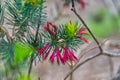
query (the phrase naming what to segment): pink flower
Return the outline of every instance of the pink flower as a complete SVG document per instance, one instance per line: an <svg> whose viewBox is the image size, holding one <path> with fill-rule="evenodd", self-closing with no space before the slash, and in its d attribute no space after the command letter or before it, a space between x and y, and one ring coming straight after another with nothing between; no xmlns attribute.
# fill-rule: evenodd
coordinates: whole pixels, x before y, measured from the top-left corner
<svg viewBox="0 0 120 80"><path fill-rule="evenodd" d="M64 53L63 58L64 62L67 62L68 60L73 61L77 61L78 60L76 56L75 56L73 52L70 48L66 48L65 46L64 50Z"/></svg>
<svg viewBox="0 0 120 80"><path fill-rule="evenodd" d="M55 52L54 51L50 57L51 64L52 63L54 63Z"/></svg>
<svg viewBox="0 0 120 80"><path fill-rule="evenodd" d="M89 34L85 32L86 28L84 27L82 27L78 30L77 35L76 37L85 42L88 43L88 40L81 35L87 35Z"/></svg>
<svg viewBox="0 0 120 80"><path fill-rule="evenodd" d="M69 57L67 48L65 47L63 52L64 54L63 53L63 58L64 62L68 61L68 57Z"/></svg>
<svg viewBox="0 0 120 80"><path fill-rule="evenodd" d="M47 58L50 52L50 48L45 54L43 57L44 60Z"/></svg>
<svg viewBox="0 0 120 80"><path fill-rule="evenodd" d="M68 49L69 53L69 57L71 61L77 61L78 60L77 57L76 57L71 49Z"/></svg>
<svg viewBox="0 0 120 80"><path fill-rule="evenodd" d="M46 44L43 48L39 49L38 48L38 52L40 55L44 53L50 46L50 44Z"/></svg>
<svg viewBox="0 0 120 80"><path fill-rule="evenodd" d="M63 49L63 53L59 50L59 48L56 48L52 53L49 59L51 63L54 63L56 61L58 63L58 66L60 63L65 64L68 61L70 60L70 61L77 61L78 60L77 57L74 55L74 52L69 48L66 47ZM46 45L41 49L41 51L38 52L43 52L43 53L40 53L41 55L43 55L43 60L45 60L48 56L49 55L51 49L48 49L48 47L47 47L48 45ZM45 53L44 55L43 53ZM62 54L64 54L62 55ZM43 50L43 51L42 51Z"/></svg>
<svg viewBox="0 0 120 80"><path fill-rule="evenodd" d="M87 4L88 6L88 2L85 0L78 0L78 2L83 10L86 6Z"/></svg>
<svg viewBox="0 0 120 80"><path fill-rule="evenodd" d="M55 36L57 35L57 29L56 25L54 25L50 22L46 22L48 23L44 26L43 27L50 35Z"/></svg>
<svg viewBox="0 0 120 80"><path fill-rule="evenodd" d="M60 60L64 65L64 63L60 50L58 48L56 49L55 50L50 57L51 64L52 63L54 63L55 57L57 62L59 64L60 64Z"/></svg>
<svg viewBox="0 0 120 80"><path fill-rule="evenodd" d="M50 53L50 49L48 48L50 48L50 44L46 44L43 48L39 48L38 51L39 54L42 55L44 61L46 58L47 58L49 53Z"/></svg>

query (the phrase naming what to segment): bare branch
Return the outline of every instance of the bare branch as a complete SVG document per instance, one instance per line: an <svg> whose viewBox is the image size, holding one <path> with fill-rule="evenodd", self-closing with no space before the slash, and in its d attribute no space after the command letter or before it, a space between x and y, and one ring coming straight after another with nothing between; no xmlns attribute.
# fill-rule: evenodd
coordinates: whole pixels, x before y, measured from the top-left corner
<svg viewBox="0 0 120 80"><path fill-rule="evenodd" d="M86 60L81 63L80 63L71 70L64 79L65 80L66 80L69 75L71 74L78 68L83 64L98 56L101 55L101 54L103 51L101 47L101 46L96 38L92 32L84 21L81 17L77 12L75 8L74 0L70 0L72 1L72 9L71 9L78 18L86 28L89 32L92 37L98 46L100 50L100 53L91 57L87 58Z"/></svg>
<svg viewBox="0 0 120 80"><path fill-rule="evenodd" d="M74 67L66 76L64 79L65 80L68 78L71 73L72 73L82 65L87 62L93 59L94 58L99 56L100 54L101 56L100 52L99 54L92 56L88 58Z"/></svg>
<svg viewBox="0 0 120 80"><path fill-rule="evenodd" d="M79 19L89 32L92 37L97 44L100 50L101 53L102 51L102 49L98 41L92 32L84 21L81 17L76 11L75 8L70 9L72 10Z"/></svg>
<svg viewBox="0 0 120 80"><path fill-rule="evenodd" d="M9 34L8 32L4 27L0 26L0 30L5 34L10 41L10 44L12 42L12 38Z"/></svg>

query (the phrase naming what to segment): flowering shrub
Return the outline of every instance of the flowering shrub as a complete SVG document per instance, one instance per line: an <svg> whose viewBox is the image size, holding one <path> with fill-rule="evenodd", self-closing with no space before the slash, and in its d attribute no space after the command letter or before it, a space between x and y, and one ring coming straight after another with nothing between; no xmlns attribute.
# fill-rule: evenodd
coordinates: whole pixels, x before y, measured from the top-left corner
<svg viewBox="0 0 120 80"><path fill-rule="evenodd" d="M47 7L44 4L45 0L2 0L0 3L0 29L0 58L2 61L5 68L3 79L5 76L6 80L36 80L31 75L32 64L39 58L41 61L41 55L43 60L49 59L52 64L56 62L59 64L65 64L68 62L76 62L79 60L76 56L75 51L81 42L88 43L88 41L84 36L89 35L85 32L86 28L82 26L81 26L77 23L70 22L58 26L53 24L54 23L48 22L46 24L46 14L43 9ZM84 0L80 0L76 2L79 2L82 8L84 8L86 4ZM25 66L27 66L28 70L28 74L24 73ZM7 28L6 26L6 25L10 25ZM6 29L10 26L9 31L8 29ZM8 24L5 23L7 22Z"/></svg>
<svg viewBox="0 0 120 80"><path fill-rule="evenodd" d="M61 61L62 64L64 64L68 61L76 61L78 60L77 57L76 58L74 51L72 50L76 48L73 47L76 47L78 44L79 43L82 41L86 43L88 43L88 40L82 36L85 35L89 35L85 32L86 28L84 27L80 27L80 24L79 26L76 22L76 24L72 22L70 22L66 24L61 26L57 26L51 23L52 22L46 22L48 23L44 26L43 27L44 31L46 31L47 32L45 36L46 36L46 38L47 44L42 48L38 49L39 54L43 56L43 59L46 59L50 53L51 55L49 59L52 62L50 63L54 63L56 60L59 65Z"/></svg>

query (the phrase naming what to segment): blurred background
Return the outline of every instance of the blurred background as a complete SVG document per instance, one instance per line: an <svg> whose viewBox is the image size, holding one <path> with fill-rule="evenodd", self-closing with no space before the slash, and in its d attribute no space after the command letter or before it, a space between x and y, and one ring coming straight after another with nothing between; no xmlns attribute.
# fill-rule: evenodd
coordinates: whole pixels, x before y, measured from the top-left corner
<svg viewBox="0 0 120 80"><path fill-rule="evenodd" d="M81 7L81 6L79 3L75 2L75 6L77 10L77 11L81 16L90 28L98 40L110 39L105 43L104 48L107 48L108 50L120 52L120 45L118 45L120 42L120 0L86 0L87 2L87 3L85 7ZM74 75L73 80L120 80L118 77L116 79L115 77L118 76L118 72L120 71L120 61L119 63L120 58L118 57L111 57L102 55L100 56L95 58L88 62L84 64L74 72L73 77ZM63 24L70 21L77 22L81 23L75 15L71 10L71 3L69 3L70 0L66 0L68 2L66 5L65 0L63 0L47 0L47 4L46 2L47 7L46 11L48 14L48 18L47 20L52 22L57 25L62 24ZM59 65L55 64L51 65L48 60L44 62L37 65L39 66L34 66L35 73L37 73L39 77L40 75L41 80L63 80L66 75L70 70L69 66L67 65ZM89 46L86 49L83 45L81 48L77 53L80 54L84 53L86 50L87 49L91 47L92 48L96 46L93 41L93 43L87 45ZM84 57L80 62L90 56L95 54L99 53L99 49L96 50L90 51L89 51L87 56ZM68 78L67 80L69 80Z"/></svg>
<svg viewBox="0 0 120 80"><path fill-rule="evenodd" d="M75 4L78 12L88 25L96 36L98 37L96 38L103 38L111 36L118 36L120 31L120 0L85 0L87 3L84 8L81 8L80 4L76 2ZM71 3L67 4L65 4L65 0L48 0L47 2L47 6L48 20L57 24L63 23L61 24L63 24L69 21L76 21L80 23L80 21L78 19L70 9L71 9ZM67 2L71 0L66 0Z"/></svg>

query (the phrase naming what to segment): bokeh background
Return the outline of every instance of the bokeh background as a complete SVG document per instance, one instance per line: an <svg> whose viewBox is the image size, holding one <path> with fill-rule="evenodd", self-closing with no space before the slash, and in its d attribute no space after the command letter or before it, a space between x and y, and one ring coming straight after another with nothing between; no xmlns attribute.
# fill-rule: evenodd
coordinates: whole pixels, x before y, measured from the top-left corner
<svg viewBox="0 0 120 80"><path fill-rule="evenodd" d="M102 41L106 39L111 39L107 41L106 42L103 46L105 48L107 48L107 50L120 52L120 29L120 0L86 0L88 3L84 9L81 8L78 3L75 3L75 8L76 6L77 11L81 16L90 28L98 40L102 40ZM120 59L119 57L111 57L102 55L100 56L95 58L88 62L84 64L76 70L73 74L73 80L114 80L113 78L117 76L119 71L120 63L119 61ZM70 21L77 22L81 23L71 10L71 2L69 5L65 6L64 4L64 0L48 0L46 4L47 6L46 12L48 13L48 18L47 20L52 22L57 25L62 24L63 24ZM47 60L42 63L39 63L36 67L35 65L33 70L39 77L40 75L41 80L63 80L66 75L70 70L69 66L67 64L65 65L50 64ZM82 54L88 49L96 47L96 45L94 41L93 43L91 37L88 37L89 41L90 39L90 44L81 45L80 51L79 49L77 53L78 55ZM79 61L81 62L85 59L95 54L99 53L99 49L94 49L96 50L90 51ZM116 80L120 80L120 79L114 79ZM68 78L67 80L69 80Z"/></svg>
<svg viewBox="0 0 120 80"><path fill-rule="evenodd" d="M118 32L120 32L120 0L86 0L88 3L83 10L78 3L75 4L78 12L88 25L96 36L99 38L102 38L107 37L113 35L119 35ZM78 19L70 9L71 9L71 4L67 5L69 6L64 6L64 0L48 0L47 3L48 20L57 24L63 23L61 24L63 24L69 21L76 21L80 23L80 21Z"/></svg>

